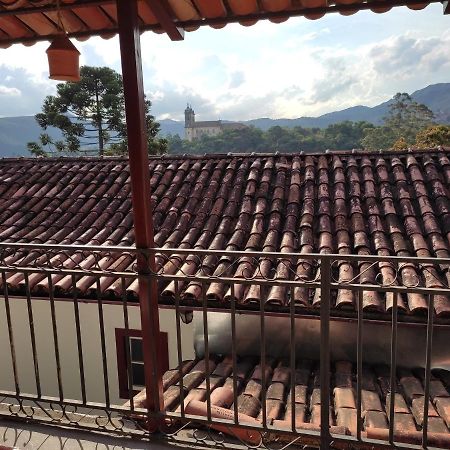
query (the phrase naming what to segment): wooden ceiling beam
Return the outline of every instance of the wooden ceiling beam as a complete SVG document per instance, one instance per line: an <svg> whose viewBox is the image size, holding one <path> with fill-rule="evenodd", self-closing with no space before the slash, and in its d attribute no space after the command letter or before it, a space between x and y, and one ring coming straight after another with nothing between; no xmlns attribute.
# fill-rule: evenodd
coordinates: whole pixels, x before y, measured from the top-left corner
<svg viewBox="0 0 450 450"><path fill-rule="evenodd" d="M177 41L184 40L184 30L176 26L173 19L175 16L167 0L147 0L147 3L150 8L163 29L173 41Z"/></svg>

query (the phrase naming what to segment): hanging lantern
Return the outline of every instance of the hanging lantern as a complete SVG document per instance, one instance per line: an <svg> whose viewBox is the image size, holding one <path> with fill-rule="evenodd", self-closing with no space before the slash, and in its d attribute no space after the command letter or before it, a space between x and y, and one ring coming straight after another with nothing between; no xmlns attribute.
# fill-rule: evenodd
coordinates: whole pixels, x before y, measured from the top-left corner
<svg viewBox="0 0 450 450"><path fill-rule="evenodd" d="M80 81L80 76L79 59L80 53L65 34L57 36L46 51L48 58L50 79L62 81Z"/></svg>

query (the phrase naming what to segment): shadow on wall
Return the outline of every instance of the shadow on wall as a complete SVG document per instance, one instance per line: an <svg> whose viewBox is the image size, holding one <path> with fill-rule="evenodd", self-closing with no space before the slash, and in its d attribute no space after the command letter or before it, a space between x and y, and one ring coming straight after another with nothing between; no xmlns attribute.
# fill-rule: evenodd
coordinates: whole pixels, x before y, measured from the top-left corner
<svg viewBox="0 0 450 450"><path fill-rule="evenodd" d="M409 325L399 324L397 342L397 365L407 367L425 367L426 325L418 324ZM391 330L391 323L373 322L364 321L363 326L363 362L369 364L390 364ZM356 361L357 344L357 321L330 321L330 351L332 361L343 360ZM295 346L297 358L318 360L320 356L320 320L316 318L299 318L295 320L296 332L296 342ZM278 357L290 357L290 317L265 317L266 354ZM236 331L237 343L236 350L238 355L260 355L260 317L255 315L236 315ZM209 352L219 354L231 354L231 315L226 313L208 313ZM450 369L450 357L447 344L450 340L450 332L448 328L434 325L432 367ZM194 338L194 347L199 357L204 355L204 344L203 323L201 314L195 313L194 318L195 331Z"/></svg>

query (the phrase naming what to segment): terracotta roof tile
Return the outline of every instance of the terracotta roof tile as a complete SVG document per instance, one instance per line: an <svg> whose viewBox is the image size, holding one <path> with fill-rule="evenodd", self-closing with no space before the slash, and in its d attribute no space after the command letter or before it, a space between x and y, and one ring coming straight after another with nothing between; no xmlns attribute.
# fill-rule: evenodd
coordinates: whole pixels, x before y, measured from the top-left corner
<svg viewBox="0 0 450 450"><path fill-rule="evenodd" d="M397 372L397 380L399 387L395 396L394 417L395 429L405 432L407 436L420 436L423 419L424 396L423 391L423 369L418 369L413 372L399 368ZM386 385L389 381L389 368L380 366L364 366L364 380L361 409L363 421L363 432L372 429L388 430L388 420L391 395L386 392ZM308 361L298 361L294 382L295 426L300 429L308 429L313 425L320 425L320 394L318 362ZM284 362L267 357L266 376L266 405L267 419L274 426L290 427L293 416L290 377L290 370ZM342 387L336 386L343 377L356 377L356 365L347 361L337 361L332 376L333 384L331 395L330 424L340 426L340 432L356 436L356 392L351 385ZM238 357L238 412L255 418L262 422L262 402L261 369L255 357ZM449 437L450 414L449 372L441 370L433 371L428 412L429 433L441 433ZM211 404L233 411L233 379L229 369L231 357L222 358L213 356L209 363L217 369L211 380ZM185 405L192 399L206 402L205 361L201 360L196 362L188 361L182 364ZM179 370L171 370L164 375L164 398L167 409L180 412ZM135 398L138 402L144 397L140 394Z"/></svg>
<svg viewBox="0 0 450 450"><path fill-rule="evenodd" d="M448 257L450 245L450 204L449 200L450 164L446 150L438 151L374 155L329 154L325 155L246 155L154 158L150 160L150 170L156 245L161 247L230 250L257 250L287 253L329 253L390 256ZM25 159L0 161L0 240L15 242L114 245L133 245L133 238L128 160L119 158L79 159ZM157 257L157 266L167 274L200 274L291 280L312 280L318 275L316 263L307 260L265 259L258 264L252 257L237 261L210 255L200 263L198 258L178 255L169 258ZM450 278L446 265L437 266L410 264L402 265L397 276L394 265L364 263L352 264L341 261L336 263L334 277L341 282L400 284L437 288L447 286ZM240 304L258 305L261 300L275 308L286 308L292 293L282 285L264 289L255 284L246 287L235 284L234 289L235 300ZM393 295L364 291L363 304L366 311L390 313ZM426 312L428 301L420 294L399 295L399 308L407 317ZM320 297L314 289L296 287L292 295L297 306L315 309L320 303ZM355 310L355 293L342 288L333 297L333 306L347 313ZM215 282L207 285L207 298L221 302L231 300L231 287ZM201 283L179 283L181 297L187 301L199 301ZM450 299L444 296L435 296L435 311L440 319L450 315ZM171 302L174 295L174 283L162 283L163 302ZM101 282L105 295L121 295L113 279L111 283ZM81 296L90 295L92 279L77 281ZM71 286L65 277L54 277L61 296ZM23 288L17 277L10 276L11 291ZM34 289L45 289L45 279L35 283ZM93 261L77 261L90 268ZM128 291L131 296L136 289L133 284ZM122 259L116 267L126 267Z"/></svg>

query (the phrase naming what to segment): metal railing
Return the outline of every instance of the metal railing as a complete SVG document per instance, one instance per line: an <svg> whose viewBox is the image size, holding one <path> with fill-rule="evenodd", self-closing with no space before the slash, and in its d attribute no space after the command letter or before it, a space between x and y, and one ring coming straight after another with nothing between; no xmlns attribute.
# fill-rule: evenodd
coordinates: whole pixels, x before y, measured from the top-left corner
<svg viewBox="0 0 450 450"><path fill-rule="evenodd" d="M131 310L125 287L133 284L138 279L134 267L136 256L136 249L44 245L9 244L1 243L0 248L0 281L2 293L0 317L0 328L7 331L8 351L2 347L2 368L0 392L1 406L0 414L18 419L55 423L83 428L134 434L136 426L129 427L122 419L130 411L117 401L113 402L111 396L111 379L115 376L109 368L105 316L105 307L111 304L113 293L107 294L103 288L105 284L118 293L114 313L121 317L120 324L128 332L130 328L129 315ZM122 264L113 268L107 266L121 258ZM86 313L95 316L86 327ZM94 347L94 356L87 357ZM143 428L138 434L147 433Z"/></svg>
<svg viewBox="0 0 450 450"><path fill-rule="evenodd" d="M0 415L149 438L151 432L158 431L171 440L222 446L228 441L249 447L287 445L311 445L323 448L411 448L448 448L450 434L429 432L430 387L433 367L439 367L450 353L441 343L447 328L447 319L435 315L435 300L445 301L450 298L450 290L445 281L450 259L351 255L246 252L182 249L139 250L129 247L88 247L0 243L0 269L2 294L0 316L7 352L3 352L3 373L0 378ZM145 276L157 281L160 294L160 308L173 311L169 352L178 367L163 380L165 391L171 388L176 401L160 413L146 409L145 395L135 397L131 350L127 342L124 348L128 402L119 398L116 373L119 367L111 341L112 330L119 327L126 334L140 327L139 302L137 284L136 262L139 257L155 261L155 269ZM370 353L372 326L381 326L388 344L389 394L396 393L398 361L417 360L417 355L398 355L407 322L424 336L423 375L423 423L414 431L404 432L396 426L396 395L383 409L390 426L375 433L365 427L362 403L363 375ZM354 331L355 396L356 424L351 435L348 428L330 422L333 393L330 371L335 337L335 321ZM319 330L307 345L319 350L316 374L320 380L320 421L298 424L296 420L296 373L306 347L298 343L304 333L302 320L314 321ZM252 374L243 379L239 375L243 316L253 317L251 334L259 335L253 351L261 372L260 417L251 422L239 409L242 386ZM229 378L232 395L231 404L221 409L210 400L217 383L213 373L214 357L218 346L211 329L217 330L217 316L225 317L229 333L227 345L231 368ZM273 420L268 411L266 395L271 381L266 372L274 356L282 358L290 380L284 392L284 409L291 409L289 420ZM189 370L200 360L204 361L198 383L204 386L204 413L193 415L186 400L190 393L185 381ZM186 327L183 323L192 310L197 325L197 357L189 367L185 364ZM285 351L283 355L271 355L274 319L283 320L287 330L282 341ZM352 293L354 304L352 311L343 311L334 305L341 289ZM389 298L389 307L381 300L382 312L366 305L365 299L372 291ZM421 296L422 314L401 313L412 294ZM338 277L342 263L353 268L354 275L343 280ZM413 283L405 283L404 271L412 269L417 275ZM388 283L381 275L380 267L390 267L392 277ZM371 282L362 276L372 270L376 273ZM143 349L164 352L152 343ZM160 391L148 389L148 396L159 397ZM162 399L152 397L152 404L160 404ZM224 408L229 412L226 418L219 417ZM312 388L309 378L308 396Z"/></svg>

